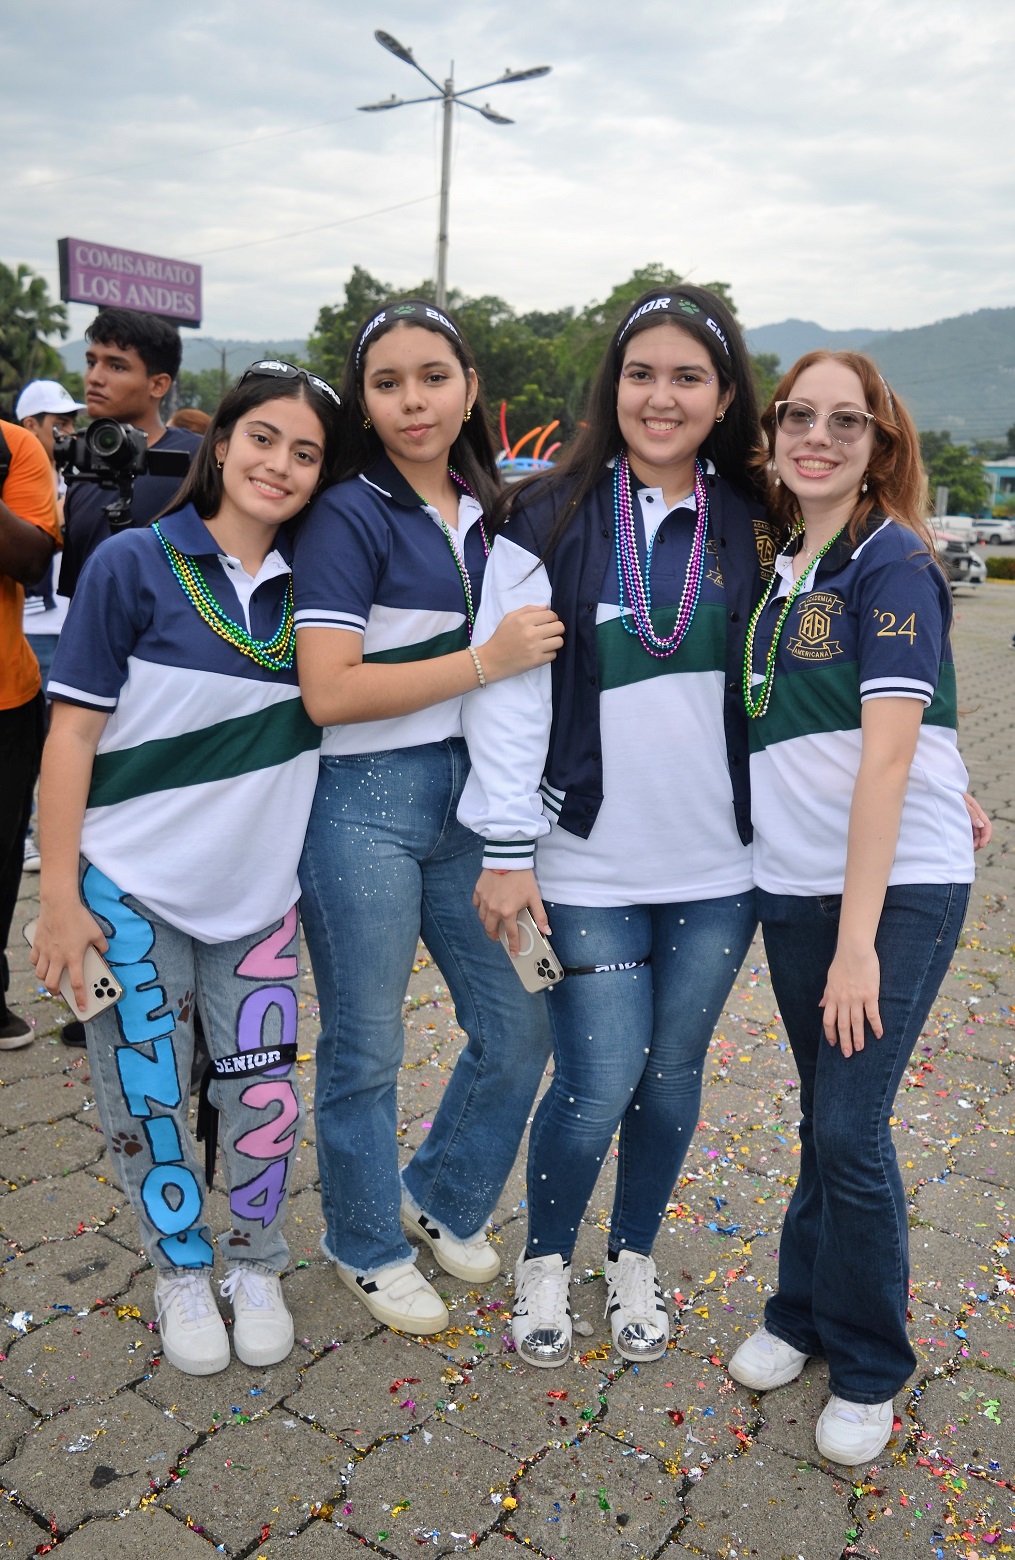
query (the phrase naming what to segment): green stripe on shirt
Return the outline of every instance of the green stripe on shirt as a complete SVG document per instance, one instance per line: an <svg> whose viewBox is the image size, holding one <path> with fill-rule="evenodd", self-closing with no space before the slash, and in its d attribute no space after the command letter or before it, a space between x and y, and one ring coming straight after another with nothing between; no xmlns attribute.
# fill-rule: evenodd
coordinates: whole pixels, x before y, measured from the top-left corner
<svg viewBox="0 0 1015 1560"><path fill-rule="evenodd" d="M153 740L132 748L95 755L88 808L109 806L149 794L216 782L283 764L320 745L320 729L312 723L298 695L262 710L175 736Z"/></svg>
<svg viewBox="0 0 1015 1560"><path fill-rule="evenodd" d="M660 658L645 651L636 635L628 631L619 617L606 620L598 624L596 633L600 687L602 691L628 685L659 676L724 670L726 653L726 609L723 604L699 602L692 623L679 648L672 656ZM651 617L654 630L662 638L673 633L680 608L672 606L652 610Z"/></svg>
<svg viewBox="0 0 1015 1560"><path fill-rule="evenodd" d="M755 753L780 742L821 733L859 730L861 722L860 677L856 661L838 664L808 667L798 672L777 671L769 709L765 716L749 721L750 749ZM938 685L931 705L924 710L923 723L954 729L957 723L955 668L951 661L940 664Z"/></svg>
<svg viewBox="0 0 1015 1560"><path fill-rule="evenodd" d="M445 632L425 641L363 654L363 663L378 663L399 664L435 658L468 648L469 641L465 623L459 627Z"/></svg>

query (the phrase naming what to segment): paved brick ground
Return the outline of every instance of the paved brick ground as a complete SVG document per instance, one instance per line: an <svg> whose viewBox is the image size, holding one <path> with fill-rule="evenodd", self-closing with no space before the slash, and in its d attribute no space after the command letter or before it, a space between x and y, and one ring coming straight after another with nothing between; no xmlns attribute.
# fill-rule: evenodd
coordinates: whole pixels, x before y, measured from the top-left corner
<svg viewBox="0 0 1015 1560"><path fill-rule="evenodd" d="M1008 900L1015 864L1015 588L992 584L956 604L964 751L977 793L996 819L961 946L897 1103L896 1137L911 1205L913 1268L912 1334L920 1368L898 1401L899 1429L877 1466L848 1472L818 1459L811 1433L828 1384L820 1363L790 1387L761 1398L732 1385L722 1363L756 1322L775 1275L780 1220L794 1180L797 1083L758 944L751 952L713 1042L699 1130L657 1246L659 1265L678 1323L665 1359L638 1371L610 1351L600 1270L611 1177L605 1173L578 1243L580 1356L556 1373L526 1370L503 1345L512 1292L505 1278L478 1292L440 1274L454 1323L443 1336L422 1342L379 1329L322 1262L312 1115L287 1228L294 1262L284 1281L299 1339L290 1360L262 1373L234 1365L216 1378L188 1379L160 1361L148 1267L98 1128L86 1060L58 1043L62 1005L39 994L18 936L12 938L16 1002L37 1027L32 1047L0 1056L0 1362L0 1553L21 1557L55 1551L69 1560L197 1560L214 1552L266 1560L349 1560L365 1551L398 1559L479 1548L484 1560L511 1560L521 1544L540 1556L798 1559L998 1556L1015 1550L1015 1324L1009 1241L1015 1197L1015 940ZM401 1078L402 1141L408 1153L425 1131L460 1044L446 993L423 953L406 1003L407 1055ZM506 1269L523 1241L525 1184L518 1167L494 1217ZM302 1082L312 1097L315 1001L308 974L303 1015ZM36 880L26 879L19 923L33 915ZM214 1228L229 1225L221 1192L211 1200Z"/></svg>

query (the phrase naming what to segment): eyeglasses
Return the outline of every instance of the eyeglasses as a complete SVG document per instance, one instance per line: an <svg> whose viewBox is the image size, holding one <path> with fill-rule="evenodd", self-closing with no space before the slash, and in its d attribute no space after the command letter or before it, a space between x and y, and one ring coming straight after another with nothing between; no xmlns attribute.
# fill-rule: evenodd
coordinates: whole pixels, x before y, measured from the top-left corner
<svg viewBox="0 0 1015 1560"><path fill-rule="evenodd" d="M846 446L857 443L865 434L871 422L876 421L875 414L850 408L837 410L829 413L819 413L807 404L799 401L790 400L775 402L776 421L779 428L789 436L802 436L814 427L819 418L824 418L829 435L837 442Z"/></svg>
<svg viewBox="0 0 1015 1560"><path fill-rule="evenodd" d="M296 378L304 380L309 385L325 395L339 408L342 404L339 395L327 381L291 363L280 360L261 360L250 365L239 378L239 385L251 377L265 377L289 380Z"/></svg>

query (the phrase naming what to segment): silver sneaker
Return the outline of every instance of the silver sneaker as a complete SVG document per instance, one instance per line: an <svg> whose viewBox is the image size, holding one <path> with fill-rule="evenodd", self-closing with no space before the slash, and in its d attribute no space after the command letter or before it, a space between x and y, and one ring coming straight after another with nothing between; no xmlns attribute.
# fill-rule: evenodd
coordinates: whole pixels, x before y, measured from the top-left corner
<svg viewBox="0 0 1015 1560"><path fill-rule="evenodd" d="M569 1300L570 1265L558 1254L525 1260L524 1252L519 1258L515 1271L512 1333L517 1353L528 1364L544 1368L558 1367L569 1358L571 1350L572 1324Z"/></svg>
<svg viewBox="0 0 1015 1560"><path fill-rule="evenodd" d="M624 1358L635 1361L654 1360L665 1352L669 1339L669 1318L657 1278L655 1264L652 1258L624 1249L614 1261L607 1258L604 1269L608 1297L605 1313L610 1320L614 1346Z"/></svg>

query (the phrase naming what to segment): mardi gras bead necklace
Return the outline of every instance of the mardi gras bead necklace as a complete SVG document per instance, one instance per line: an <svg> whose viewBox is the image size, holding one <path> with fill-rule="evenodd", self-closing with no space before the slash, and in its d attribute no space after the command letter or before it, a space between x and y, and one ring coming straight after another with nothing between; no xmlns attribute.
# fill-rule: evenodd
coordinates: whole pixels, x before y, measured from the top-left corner
<svg viewBox="0 0 1015 1560"><path fill-rule="evenodd" d="M629 463L626 454L620 454L614 464L615 533L619 584L620 619L626 631L637 636L645 652L657 658L667 658L677 651L691 624L700 594L708 521L708 498L704 472L700 462L696 461L694 487L697 515L694 536L674 632L664 637L657 634L651 621L651 564L655 535L648 546L644 576L639 561L631 498ZM630 608L625 608L625 597L630 600Z"/></svg>
<svg viewBox="0 0 1015 1560"><path fill-rule="evenodd" d="M279 626L269 640L257 640L223 611L209 589L195 558L181 552L170 543L157 523L152 527L163 548L177 582L202 619L213 632L265 669L272 671L292 668L295 644L294 607L291 575L287 578L282 616Z"/></svg>
<svg viewBox="0 0 1015 1560"><path fill-rule="evenodd" d="M778 575L774 572L768 583L765 593L752 615L748 627L745 645L743 673L743 697L748 716L753 719L763 717L767 712L774 683L775 665L782 629L807 578L811 576L820 561L838 539L845 527L841 527L814 555L814 561L806 566L788 594L775 626L772 639L766 658L764 674L755 698L752 688L754 639L757 625L774 589ZM796 540L802 533L802 526L794 532L792 540Z"/></svg>
<svg viewBox="0 0 1015 1560"><path fill-rule="evenodd" d="M434 510L449 547L460 577L466 606L467 628L468 637L471 642L475 621L475 611L470 578L461 552L453 537L451 529L437 510L417 493L421 503ZM472 498L479 502L472 490L462 477L449 464L448 471L451 478ZM485 557L489 557L490 544L482 517L478 521Z"/></svg>

